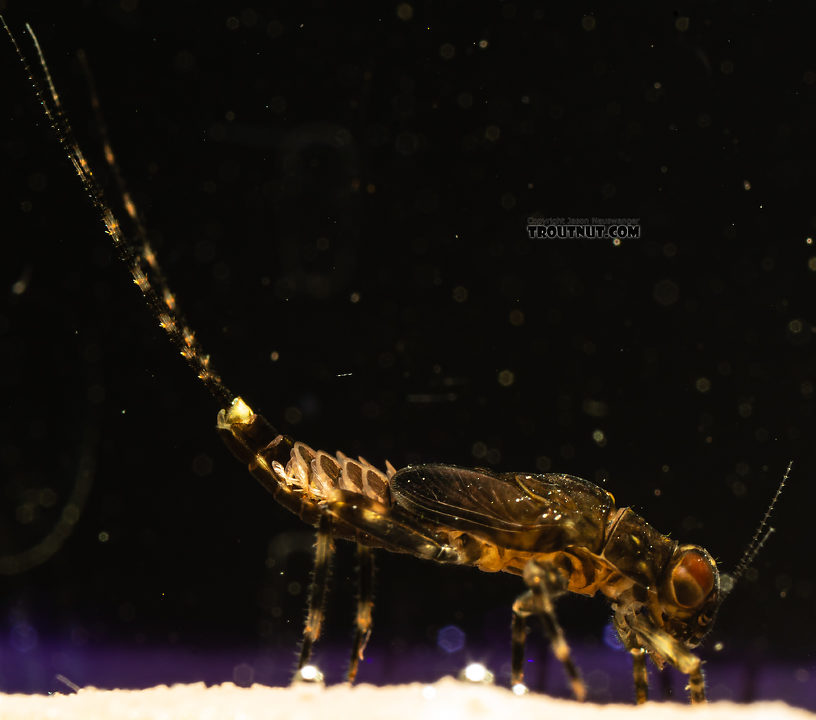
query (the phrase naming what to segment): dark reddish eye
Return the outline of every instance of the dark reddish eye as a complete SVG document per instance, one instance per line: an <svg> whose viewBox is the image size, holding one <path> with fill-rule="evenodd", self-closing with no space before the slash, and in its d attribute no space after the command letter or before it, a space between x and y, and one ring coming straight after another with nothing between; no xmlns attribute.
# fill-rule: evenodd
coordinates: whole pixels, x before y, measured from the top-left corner
<svg viewBox="0 0 816 720"><path fill-rule="evenodd" d="M681 558L672 571L671 581L676 601L683 607L690 608L696 607L708 596L715 584L714 570L706 559L700 553L693 551L688 551Z"/></svg>

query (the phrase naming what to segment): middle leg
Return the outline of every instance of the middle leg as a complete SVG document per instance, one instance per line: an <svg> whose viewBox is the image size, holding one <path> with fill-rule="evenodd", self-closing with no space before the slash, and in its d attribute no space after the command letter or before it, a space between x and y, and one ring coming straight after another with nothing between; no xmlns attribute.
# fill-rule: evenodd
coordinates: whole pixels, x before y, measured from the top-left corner
<svg viewBox="0 0 816 720"><path fill-rule="evenodd" d="M555 614L554 607L554 600L566 591L566 578L557 570L549 565L530 560L524 570L524 580L530 589L518 597L513 606L513 617L512 685L523 685L523 673L524 643L526 634L525 619L532 614L540 617L556 658L561 662L569 680L573 694L577 700L582 701L586 698L586 688L574 663L562 629Z"/></svg>

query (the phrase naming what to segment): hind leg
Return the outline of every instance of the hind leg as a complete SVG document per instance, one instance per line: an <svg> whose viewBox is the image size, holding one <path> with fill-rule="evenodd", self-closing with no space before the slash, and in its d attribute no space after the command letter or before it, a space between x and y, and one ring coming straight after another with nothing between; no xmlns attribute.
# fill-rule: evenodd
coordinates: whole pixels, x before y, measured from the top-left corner
<svg viewBox="0 0 816 720"><path fill-rule="evenodd" d="M331 517L324 513L319 519L315 549L315 555L312 580L309 592L307 613L298 665L294 680L314 680L314 677L305 677L302 671L309 663L313 646L319 638L323 622L325 603L330 572L331 559L334 551L331 527Z"/></svg>
<svg viewBox="0 0 816 720"><path fill-rule="evenodd" d="M371 633L373 601L373 588L375 569L372 548L357 543L357 557L358 591L356 616L355 621L355 631L347 676L347 680L350 684L355 681L367 642Z"/></svg>

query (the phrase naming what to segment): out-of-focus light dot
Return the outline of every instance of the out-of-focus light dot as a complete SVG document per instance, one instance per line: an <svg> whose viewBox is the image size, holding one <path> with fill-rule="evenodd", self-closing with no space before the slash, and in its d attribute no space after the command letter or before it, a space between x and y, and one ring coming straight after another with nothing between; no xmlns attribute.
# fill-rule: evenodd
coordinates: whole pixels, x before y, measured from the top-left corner
<svg viewBox="0 0 816 720"><path fill-rule="evenodd" d="M24 621L18 621L12 626L9 638L9 642L12 648L20 652L27 652L35 648L38 643L38 637L36 629L30 624Z"/></svg>
<svg viewBox="0 0 816 720"><path fill-rule="evenodd" d="M723 642L716 642L713 647L716 652L720 652L724 649L724 645Z"/></svg>
<svg viewBox="0 0 816 720"><path fill-rule="evenodd" d="M213 460L207 455L203 453L198 455L193 459L192 466L192 470L194 474L200 477L205 477L211 474L213 469Z"/></svg>
<svg viewBox="0 0 816 720"><path fill-rule="evenodd" d="M463 648L465 644L466 636L464 632L458 627L454 625L448 625L439 630L437 636L437 645L447 653L452 653L457 652Z"/></svg>
<svg viewBox="0 0 816 720"><path fill-rule="evenodd" d="M109 536L108 532L107 532L103 530L98 533L98 538L99 542L104 543L108 541L110 536Z"/></svg>
<svg viewBox="0 0 816 720"><path fill-rule="evenodd" d="M401 20L406 21L412 19L413 15L413 7L408 3L401 3L396 7L397 15Z"/></svg>
<svg viewBox="0 0 816 720"><path fill-rule="evenodd" d="M810 672L805 668L799 668L795 671L794 676L797 681L801 683L807 683L810 679Z"/></svg>
<svg viewBox="0 0 816 720"><path fill-rule="evenodd" d="M450 43L443 43L440 48L440 55L443 59L448 60L452 59L455 55L455 46Z"/></svg>
<svg viewBox="0 0 816 720"><path fill-rule="evenodd" d="M504 387L509 387L514 383L515 377L513 371L506 369L499 372L498 377L498 383Z"/></svg>
<svg viewBox="0 0 816 720"><path fill-rule="evenodd" d="M457 97L457 103L461 109L468 109L472 107L473 101L473 95L463 90Z"/></svg>
<svg viewBox="0 0 816 720"><path fill-rule="evenodd" d="M707 393L711 388L711 381L705 377L701 377L696 380L695 384L695 388L702 393Z"/></svg>
<svg viewBox="0 0 816 720"><path fill-rule="evenodd" d="M25 293L28 284L27 280L19 280L12 284L12 293L16 295L21 295Z"/></svg>
<svg viewBox="0 0 816 720"><path fill-rule="evenodd" d="M57 496L54 490L47 487L40 490L38 494L38 501L41 506L45 508L50 508L57 502Z"/></svg>
<svg viewBox="0 0 816 720"><path fill-rule="evenodd" d="M671 279L666 278L656 283L653 288L653 298L662 306L667 307L677 302L679 298L679 286Z"/></svg>
<svg viewBox="0 0 816 720"><path fill-rule="evenodd" d="M525 684L521 683L517 683L512 686L512 691L515 695L520 696L527 694L529 690Z"/></svg>
<svg viewBox="0 0 816 720"><path fill-rule="evenodd" d="M468 297L468 291L466 287L461 286L457 286L453 289L452 294L453 300L458 303L463 303L467 301Z"/></svg>
<svg viewBox="0 0 816 720"><path fill-rule="evenodd" d="M436 699L437 693L436 688L430 685L427 685L423 687L421 692L423 697L428 700Z"/></svg>
<svg viewBox="0 0 816 720"><path fill-rule="evenodd" d="M596 20L594 16L588 15L582 16L581 23L582 29L588 32L594 30L596 26Z"/></svg>
<svg viewBox="0 0 816 720"><path fill-rule="evenodd" d="M535 464L537 469L541 472L548 472L552 466L552 462L550 457L542 455L536 458Z"/></svg>
<svg viewBox="0 0 816 720"><path fill-rule="evenodd" d="M525 324L525 316L523 311L519 309L512 309L509 314L509 321L512 326L519 327Z"/></svg>
<svg viewBox="0 0 816 720"><path fill-rule="evenodd" d="M478 46L481 49L485 49L487 48L489 44L488 40L484 39L483 39L479 41Z"/></svg>
<svg viewBox="0 0 816 720"><path fill-rule="evenodd" d="M625 647L613 623L609 622L605 627L603 633L603 642L609 647L616 650L621 650Z"/></svg>
<svg viewBox="0 0 816 720"><path fill-rule="evenodd" d="M812 245L813 243L813 238L809 236L807 237L806 237L805 241L807 245Z"/></svg>
<svg viewBox="0 0 816 720"><path fill-rule="evenodd" d="M582 401L582 411L587 415L598 418L607 416L609 412L609 406L604 401L587 398Z"/></svg>
<svg viewBox="0 0 816 720"><path fill-rule="evenodd" d="M272 362L276 362L280 359L280 355L278 351L272 351L270 354L270 358Z"/></svg>
<svg viewBox="0 0 816 720"><path fill-rule="evenodd" d="M803 328L803 322L799 319L794 319L788 322L788 327L789 331L794 334L798 334L802 332Z"/></svg>
<svg viewBox="0 0 816 720"><path fill-rule="evenodd" d="M606 440L605 433L601 429L597 429L593 431L592 436L593 441L597 443L600 447L606 445Z"/></svg>
<svg viewBox="0 0 816 720"><path fill-rule="evenodd" d="M255 671L253 667L247 663L240 663L233 668L233 680L234 684L240 687L250 687L253 683L255 675Z"/></svg>
<svg viewBox="0 0 816 720"><path fill-rule="evenodd" d="M620 247L622 243L620 238L613 238L612 243L614 247Z"/></svg>
<svg viewBox="0 0 816 720"><path fill-rule="evenodd" d="M586 677L586 683L593 693L605 693L609 690L610 684L610 677L608 673L600 669L596 669L589 672Z"/></svg>
<svg viewBox="0 0 816 720"><path fill-rule="evenodd" d="M813 256L808 259L807 263L808 265L808 269L812 271L816 271L816 256Z"/></svg>
<svg viewBox="0 0 816 720"><path fill-rule="evenodd" d="M361 296L359 292L352 292L349 297L349 301L353 304L359 303Z"/></svg>

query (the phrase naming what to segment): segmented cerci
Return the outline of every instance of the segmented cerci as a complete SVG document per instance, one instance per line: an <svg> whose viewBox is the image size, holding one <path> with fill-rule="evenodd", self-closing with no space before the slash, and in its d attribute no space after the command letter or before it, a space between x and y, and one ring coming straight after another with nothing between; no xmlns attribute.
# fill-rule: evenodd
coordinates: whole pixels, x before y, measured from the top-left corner
<svg viewBox="0 0 816 720"><path fill-rule="evenodd" d="M35 35L27 25L40 64L38 78L4 20L2 21L48 118L114 244L162 328L221 406L216 426L226 445L280 504L317 528L314 575L298 668L301 678L321 629L329 562L335 537L355 542L358 557L359 589L355 632L347 678L353 682L372 626L373 549L384 549L442 563L470 565L487 572L503 571L522 576L527 588L512 605L512 684L522 691L527 616L540 615L555 654L565 668L575 697L582 700L586 693L554 611L554 601L567 591L591 596L599 591L611 601L615 626L632 659L637 702L647 699L647 655L660 667L670 663L688 676L691 702L706 701L701 661L691 650L709 630L722 597L716 563L703 547L679 544L657 531L629 508L616 509L612 494L583 479L563 474L502 473L437 464L378 469L364 460L318 451L281 433L221 381L181 315L147 239L142 221L124 185L91 87L91 94L108 162L116 178L135 238L129 241L104 195L71 129ZM757 540L764 521L743 561L763 543Z"/></svg>

